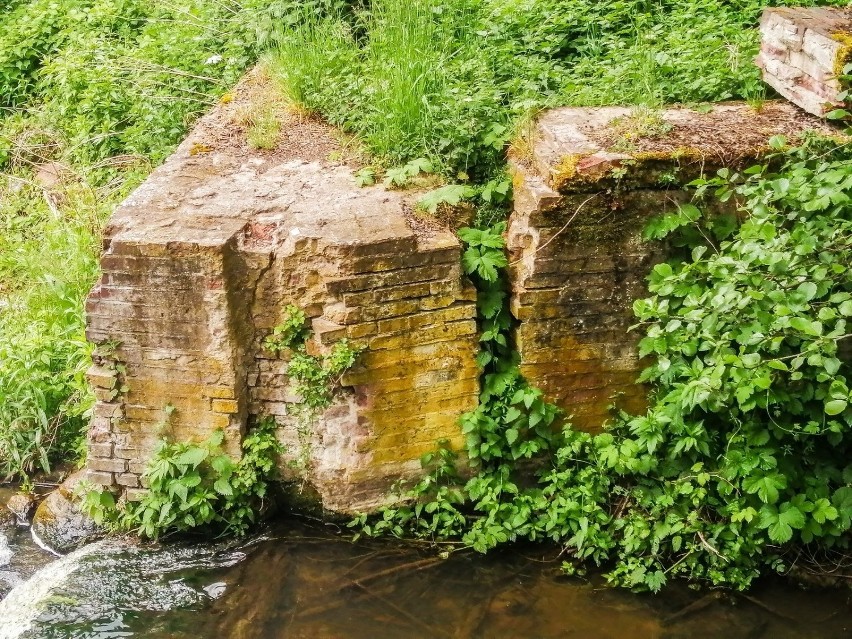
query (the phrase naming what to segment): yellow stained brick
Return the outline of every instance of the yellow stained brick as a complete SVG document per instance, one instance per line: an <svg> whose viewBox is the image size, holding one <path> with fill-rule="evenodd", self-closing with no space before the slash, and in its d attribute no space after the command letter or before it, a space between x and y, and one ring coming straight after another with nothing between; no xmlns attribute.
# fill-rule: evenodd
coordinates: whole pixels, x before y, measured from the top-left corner
<svg viewBox="0 0 852 639"><path fill-rule="evenodd" d="M203 389L203 395L209 398L220 399L231 399L235 398L235 390L231 387L220 387L208 386Z"/></svg>
<svg viewBox="0 0 852 639"><path fill-rule="evenodd" d="M475 334L477 329L475 321L469 320L444 324L396 335L381 335L370 340L370 348L375 350L388 349L400 349L410 346L415 346L442 341L454 340L461 337Z"/></svg>
<svg viewBox="0 0 852 639"><path fill-rule="evenodd" d="M375 464L402 460L407 459L417 459L424 454L435 450L436 446L436 442L428 442L389 448L378 448L374 449L371 461ZM460 434L453 437L448 437L450 447L458 450L464 447L464 438Z"/></svg>
<svg viewBox="0 0 852 639"><path fill-rule="evenodd" d="M417 389L412 388L404 389L398 392L387 392L381 385L377 385L373 408L379 410L385 407L400 406L398 407L420 405L435 400L443 400L448 404L460 397L479 394L479 380L475 378L470 378L466 380L455 380L437 383L429 387Z"/></svg>
<svg viewBox="0 0 852 639"><path fill-rule="evenodd" d="M205 420L206 424L209 428L214 430L219 429L224 429L230 427L230 416L225 414L213 413L207 416Z"/></svg>
<svg viewBox="0 0 852 639"><path fill-rule="evenodd" d="M238 404L236 400L224 399L213 399L211 403L211 409L216 412L223 413L228 413L230 414L238 412Z"/></svg>
<svg viewBox="0 0 852 639"><path fill-rule="evenodd" d="M346 333L347 338L352 339L373 335L377 332L377 322L367 323L347 326Z"/></svg>

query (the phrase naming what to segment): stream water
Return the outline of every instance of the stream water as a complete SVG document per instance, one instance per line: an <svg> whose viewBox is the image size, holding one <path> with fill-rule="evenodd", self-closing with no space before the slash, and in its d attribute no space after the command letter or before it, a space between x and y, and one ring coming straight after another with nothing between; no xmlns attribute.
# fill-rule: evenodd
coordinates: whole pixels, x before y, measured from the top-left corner
<svg viewBox="0 0 852 639"><path fill-rule="evenodd" d="M127 637L159 639L426 638L671 638L778 639L808 637L827 639L852 637L852 591L806 591L768 579L747 595L692 590L676 585L656 596L634 594L606 587L599 578L588 581L560 577L555 549L528 546L484 557L470 553L455 553L445 560L420 547L383 541L353 542L336 527L289 517L271 524L247 541L142 545L120 538L98 542L58 559L35 546L26 527L0 531L0 639L101 639Z"/></svg>

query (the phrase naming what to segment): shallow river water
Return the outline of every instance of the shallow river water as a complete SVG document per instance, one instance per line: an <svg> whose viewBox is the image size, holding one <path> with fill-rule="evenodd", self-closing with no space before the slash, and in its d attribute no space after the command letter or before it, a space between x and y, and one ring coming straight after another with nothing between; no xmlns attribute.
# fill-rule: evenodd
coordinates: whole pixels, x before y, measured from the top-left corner
<svg viewBox="0 0 852 639"><path fill-rule="evenodd" d="M804 591L773 580L762 583L747 595L716 592L696 592L676 585L656 597L607 588L600 580L586 581L560 576L556 551L524 546L486 557L458 552L443 560L420 547L373 541L353 543L335 527L290 517L271 524L248 541L143 545L121 540L101 541L61 558L50 556L30 542L27 529L18 527L10 544L12 559L0 571L16 573L17 587L0 591L0 639L45 639L141 637L155 639L201 639L225 637L238 639L319 638L558 638L710 638L739 639L811 637L825 639L852 637L851 591Z"/></svg>

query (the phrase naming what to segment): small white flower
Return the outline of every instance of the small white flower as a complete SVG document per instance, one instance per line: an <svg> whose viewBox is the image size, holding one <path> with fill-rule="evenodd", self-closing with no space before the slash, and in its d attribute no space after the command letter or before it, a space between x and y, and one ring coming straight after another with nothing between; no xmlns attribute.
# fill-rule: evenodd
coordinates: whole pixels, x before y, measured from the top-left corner
<svg viewBox="0 0 852 639"><path fill-rule="evenodd" d="M219 54L215 54L211 56L205 61L205 65L211 65L216 64L222 61L223 57Z"/></svg>

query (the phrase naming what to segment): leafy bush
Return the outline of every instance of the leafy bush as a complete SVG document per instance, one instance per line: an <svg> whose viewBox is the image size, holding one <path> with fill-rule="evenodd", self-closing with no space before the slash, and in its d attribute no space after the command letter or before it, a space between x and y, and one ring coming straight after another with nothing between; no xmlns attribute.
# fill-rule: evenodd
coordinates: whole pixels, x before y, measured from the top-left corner
<svg viewBox="0 0 852 639"><path fill-rule="evenodd" d="M143 476L150 487L139 503L116 502L110 492L103 490L92 490L86 493L82 506L100 524L109 525L115 529L132 531L147 538L156 539L165 534L199 529L210 529L225 534L244 535L263 509L268 495L269 483L275 477L277 457L283 449L275 437L276 422L271 418L263 418L245 438L242 445L242 455L237 462L222 450L223 433L218 431L201 444L161 441Z"/></svg>
<svg viewBox="0 0 852 639"><path fill-rule="evenodd" d="M555 411L517 375L511 351L493 335L505 334L507 322L496 325L505 303L490 284L500 278L502 237L496 232L466 231L465 267L479 284L486 370L480 408L462 419L469 455L479 471L466 484L459 478L453 453L444 450L423 460L432 472L407 495L414 502L387 510L376 521L362 516L356 523L368 534L405 534L455 540L481 551L517 539L557 541L575 558L563 567L573 573L586 561L611 567L608 577L616 584L656 591L675 576L745 589L765 566L785 570L784 551L809 544L821 549L848 550L852 525L852 409L849 319L852 315L852 155L847 148L815 142L772 159L776 169L766 165L699 183L699 196L714 187L717 198L734 199L748 218L739 228L702 219L695 206L657 221L649 232L659 236L685 231L681 243L702 239L686 261L659 264L650 277L651 296L634 304L645 332L640 351L655 360L642 377L654 387L647 415L621 415L605 434L591 435L568 429L551 439L537 427L553 420ZM544 464L531 488L514 461L540 450L551 454L537 456Z"/></svg>
<svg viewBox="0 0 852 639"><path fill-rule="evenodd" d="M0 478L27 474L36 469L48 469L56 460L79 457L92 396L83 374L90 364L91 348L84 336L82 301L91 284L97 269L98 232L106 210L99 205L91 190L81 185L68 184L59 197L65 201L64 215L60 218L36 185L12 180L17 192L10 189L0 200Z"/></svg>

